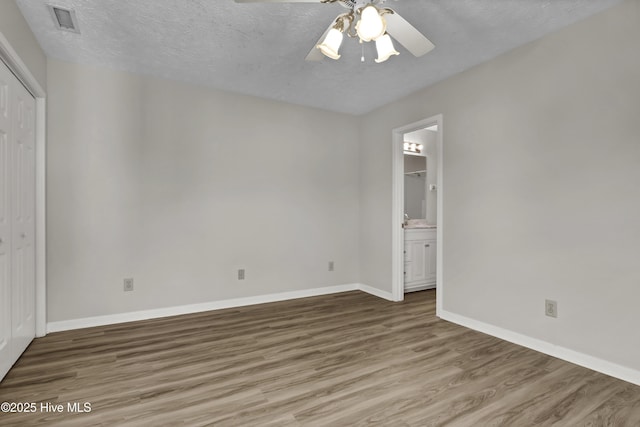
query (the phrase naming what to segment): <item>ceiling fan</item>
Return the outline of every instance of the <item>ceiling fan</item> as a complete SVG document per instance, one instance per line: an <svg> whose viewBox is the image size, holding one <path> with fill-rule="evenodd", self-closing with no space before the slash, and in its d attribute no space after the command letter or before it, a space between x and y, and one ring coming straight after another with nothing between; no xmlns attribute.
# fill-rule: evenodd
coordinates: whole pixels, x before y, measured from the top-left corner
<svg viewBox="0 0 640 427"><path fill-rule="evenodd" d="M236 3L338 3L349 11L338 15L332 22L306 57L306 61L320 61L325 56L335 60L340 58L339 50L345 34L350 37L359 39L361 43L375 40L378 57L375 61L380 63L399 53L394 47L391 37L403 46L416 57L420 57L431 51L436 46L407 21L393 10L382 6L385 0L235 0Z"/></svg>

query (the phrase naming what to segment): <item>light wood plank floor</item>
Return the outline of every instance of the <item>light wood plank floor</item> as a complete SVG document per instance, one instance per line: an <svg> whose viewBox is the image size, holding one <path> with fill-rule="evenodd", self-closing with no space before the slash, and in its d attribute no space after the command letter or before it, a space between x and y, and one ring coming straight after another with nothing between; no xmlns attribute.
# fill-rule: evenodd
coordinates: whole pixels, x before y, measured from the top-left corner
<svg viewBox="0 0 640 427"><path fill-rule="evenodd" d="M46 425L51 426L170 426L358 426L362 425L401 426L640 426L640 387L559 360L435 318L435 291L408 294L405 303L391 303L360 292L356 292L52 334L35 340L0 385L0 401L66 404L70 402L91 402L91 413L60 413L0 414L0 426Z"/></svg>

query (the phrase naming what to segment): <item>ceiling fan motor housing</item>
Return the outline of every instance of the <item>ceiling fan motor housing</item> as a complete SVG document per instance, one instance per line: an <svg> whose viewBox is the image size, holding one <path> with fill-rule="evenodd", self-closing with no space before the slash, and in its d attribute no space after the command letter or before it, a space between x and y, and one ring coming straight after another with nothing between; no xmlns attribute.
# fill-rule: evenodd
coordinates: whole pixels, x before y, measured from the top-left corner
<svg viewBox="0 0 640 427"><path fill-rule="evenodd" d="M344 7L353 10L358 10L370 4L376 5L384 3L385 0L339 0L338 2Z"/></svg>

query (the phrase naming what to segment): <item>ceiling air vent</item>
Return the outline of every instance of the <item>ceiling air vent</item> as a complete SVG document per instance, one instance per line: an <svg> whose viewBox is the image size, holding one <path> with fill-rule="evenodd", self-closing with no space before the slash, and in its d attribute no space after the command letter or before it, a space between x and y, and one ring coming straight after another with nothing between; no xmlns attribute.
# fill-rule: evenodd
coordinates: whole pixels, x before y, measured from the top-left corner
<svg viewBox="0 0 640 427"><path fill-rule="evenodd" d="M68 31L74 32L79 34L80 33L76 18L75 11L51 5L47 5L55 24L58 29Z"/></svg>

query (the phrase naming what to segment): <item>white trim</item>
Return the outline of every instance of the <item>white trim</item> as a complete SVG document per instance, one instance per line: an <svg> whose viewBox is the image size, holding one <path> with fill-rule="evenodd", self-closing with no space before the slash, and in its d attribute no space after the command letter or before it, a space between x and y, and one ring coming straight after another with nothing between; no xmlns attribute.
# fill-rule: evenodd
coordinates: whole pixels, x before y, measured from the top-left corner
<svg viewBox="0 0 640 427"><path fill-rule="evenodd" d="M392 293L385 291L363 284L358 284L358 289L364 292L383 299L394 302L394 297Z"/></svg>
<svg viewBox="0 0 640 427"><path fill-rule="evenodd" d="M435 117L438 125L437 143L438 147L437 160L438 167L437 174L437 204L436 255L436 317L443 311L444 291L444 282L443 253L444 239L443 235L444 229L444 205L443 201L444 187L444 122L443 115L441 114Z"/></svg>
<svg viewBox="0 0 640 427"><path fill-rule="evenodd" d="M346 284L341 285L264 295L223 300L187 305L162 308L131 312L51 322L47 324L47 333L91 327L100 326L172 316L222 309L289 300L359 290L359 284Z"/></svg>
<svg viewBox="0 0 640 427"><path fill-rule="evenodd" d="M403 256L404 248L404 235L401 225L404 220L404 186L403 173L404 169L402 143L404 134L425 128L434 125L438 125L437 142L437 163L438 167L437 176L437 218L436 267L436 316L442 311L444 294L443 263L443 231L444 227L443 214L443 196L444 190L443 167L443 114L435 116L393 129L392 134L392 230L392 293L394 301L402 301L404 297L404 260Z"/></svg>
<svg viewBox="0 0 640 427"><path fill-rule="evenodd" d="M36 98L36 147L35 151L36 159L36 201L35 224L36 232L35 239L35 260L36 264L35 279L35 293L36 337L42 337L46 335L46 98Z"/></svg>
<svg viewBox="0 0 640 427"><path fill-rule="evenodd" d="M46 93L39 83L4 36L0 31L0 60L6 64L11 71L34 97L36 102L36 127L35 131L36 141L36 201L35 225L36 229L35 242L36 269L35 274L35 318L36 336L40 337L46 335L46 186Z"/></svg>
<svg viewBox="0 0 640 427"><path fill-rule="evenodd" d="M75 319L47 323L47 333L123 323L187 314L230 308L290 300L358 290L393 302L392 294L363 284L356 283L349 284L263 295L259 296L231 299L195 304L154 309Z"/></svg>
<svg viewBox="0 0 640 427"><path fill-rule="evenodd" d="M406 131L402 128L393 130L392 137L392 216L391 226L392 228L392 293L394 301L403 301L404 297L404 235L402 231L401 225L404 221L404 179L403 136Z"/></svg>
<svg viewBox="0 0 640 427"><path fill-rule="evenodd" d="M640 386L640 371L636 370L601 359L544 341L521 334L499 327L482 322L457 314L442 310L439 317L443 319L463 326L540 352L575 364Z"/></svg>

